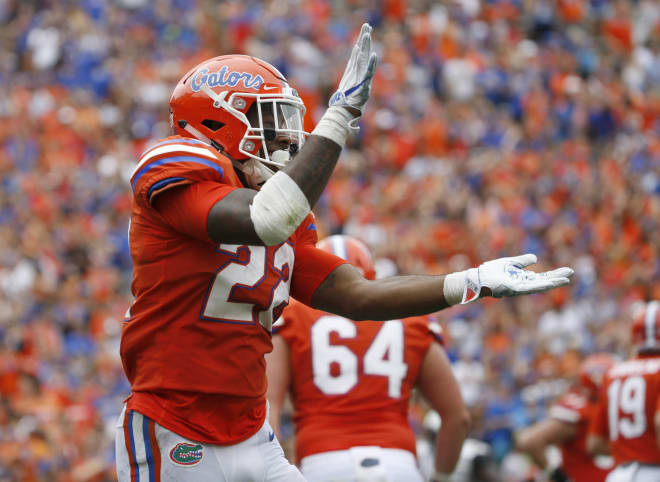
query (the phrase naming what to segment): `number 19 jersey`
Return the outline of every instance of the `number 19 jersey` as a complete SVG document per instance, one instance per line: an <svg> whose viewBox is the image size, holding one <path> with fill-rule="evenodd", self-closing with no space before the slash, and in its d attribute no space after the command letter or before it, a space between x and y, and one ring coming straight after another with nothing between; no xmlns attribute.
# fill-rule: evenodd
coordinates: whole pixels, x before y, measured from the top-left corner
<svg viewBox="0 0 660 482"><path fill-rule="evenodd" d="M416 383L422 362L431 343L440 339L439 325L427 316L382 322L366 321L357 322L310 308L299 303L294 302L285 309L282 317L274 326L274 333L283 337L289 348L291 372L291 390L296 428L296 455L299 460L312 454L361 446L375 446L403 449L415 454L415 438L408 421L408 403L412 388Z"/></svg>
<svg viewBox="0 0 660 482"><path fill-rule="evenodd" d="M660 465L660 452L658 448L654 420L655 415L660 409L660 357L639 357L616 364L606 373L600 395L597 411L591 422L589 431L609 440L611 453L617 465L628 462L636 462Z"/></svg>
<svg viewBox="0 0 660 482"><path fill-rule="evenodd" d="M211 147L199 141L175 136L162 141L142 155L131 181L134 195L129 234L130 250L134 265L132 291L135 298L122 329L121 358L133 391L126 408L139 412L174 432L195 441L219 444L237 443L255 434L264 422L266 380L264 354L271 351L271 325L289 301L289 292L310 304L312 293L327 275L344 261L314 248L317 237L311 214L286 242L271 247L225 244L212 241L206 231L207 216L212 206L235 189L242 187L230 161Z"/></svg>

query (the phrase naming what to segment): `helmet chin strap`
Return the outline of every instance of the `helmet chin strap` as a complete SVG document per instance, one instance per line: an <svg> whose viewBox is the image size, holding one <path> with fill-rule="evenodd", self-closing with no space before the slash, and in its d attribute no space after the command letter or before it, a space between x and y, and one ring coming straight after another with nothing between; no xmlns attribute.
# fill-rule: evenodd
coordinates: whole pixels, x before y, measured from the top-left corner
<svg viewBox="0 0 660 482"><path fill-rule="evenodd" d="M256 159L251 158L243 162L235 161L235 167L242 171L249 187L258 190L264 182L274 175L274 171L273 171Z"/></svg>
<svg viewBox="0 0 660 482"><path fill-rule="evenodd" d="M234 166L244 174L249 187L259 190L261 185L274 175L275 171L257 159L250 158L244 161L233 161ZM290 154L288 150L276 150L270 156L271 160L279 164L285 164L290 158Z"/></svg>
<svg viewBox="0 0 660 482"><path fill-rule="evenodd" d="M208 137L203 134L198 130L189 124L187 122L183 128L183 129L199 140L206 143L210 145L211 141Z"/></svg>

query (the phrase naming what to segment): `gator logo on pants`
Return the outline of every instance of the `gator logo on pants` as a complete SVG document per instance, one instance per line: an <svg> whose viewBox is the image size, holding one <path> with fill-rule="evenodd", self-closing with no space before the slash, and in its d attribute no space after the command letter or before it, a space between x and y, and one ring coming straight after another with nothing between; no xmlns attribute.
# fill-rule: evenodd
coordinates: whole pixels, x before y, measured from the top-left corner
<svg viewBox="0 0 660 482"><path fill-rule="evenodd" d="M178 465L187 466L193 466L198 464L202 460L203 454L203 447L201 444L179 443L172 448L169 454L171 461Z"/></svg>

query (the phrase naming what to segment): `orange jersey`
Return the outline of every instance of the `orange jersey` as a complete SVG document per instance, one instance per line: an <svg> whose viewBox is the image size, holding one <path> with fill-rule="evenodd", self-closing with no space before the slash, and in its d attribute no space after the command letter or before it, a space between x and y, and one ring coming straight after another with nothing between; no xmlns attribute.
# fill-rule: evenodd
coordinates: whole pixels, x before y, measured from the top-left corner
<svg viewBox="0 0 660 482"><path fill-rule="evenodd" d="M299 303L292 303L285 309L282 317L274 327L274 333L282 336L290 349L291 391L294 407L294 421L296 425L296 452L298 459L320 452L347 449L351 447L375 445L387 448L399 448L415 453L415 438L408 421L408 403L411 391L417 380L422 362L439 326L427 317L420 317L382 322L365 321L357 322L306 307Z"/></svg>
<svg viewBox="0 0 660 482"><path fill-rule="evenodd" d="M264 353L272 351L270 327L289 301L289 292L309 303L314 290L342 260L314 248L317 238L311 214L286 242L272 247L220 244L211 241L206 231L207 217L212 205L237 188L242 187L230 161L208 145L193 139L172 137L162 141L142 155L131 180L134 196L129 233L130 252L134 264L132 290L135 300L130 308L122 330L121 355L125 372L131 384L132 394L127 403L129 409L136 410L176 433L196 441L221 444L235 443L248 438L259 430L265 418L265 397L266 383ZM189 185L172 193L177 198L165 198L157 211L153 204L155 197L174 186Z"/></svg>
<svg viewBox="0 0 660 482"><path fill-rule="evenodd" d="M564 394L550 407L549 414L551 418L567 423L574 424L576 428L576 434L572 439L560 446L562 457L562 468L571 479L577 481L584 481L603 482L610 471L599 467L594 463L594 459L586 450L586 441L589 419L596 407L596 403L592 401L583 393L572 388Z"/></svg>
<svg viewBox="0 0 660 482"><path fill-rule="evenodd" d="M617 364L606 373L601 392L597 411L590 427L590 432L609 440L611 453L617 465L627 462L635 462L660 465L660 451L658 447L654 419L656 413L660 408L660 357L644 357L640 356Z"/></svg>

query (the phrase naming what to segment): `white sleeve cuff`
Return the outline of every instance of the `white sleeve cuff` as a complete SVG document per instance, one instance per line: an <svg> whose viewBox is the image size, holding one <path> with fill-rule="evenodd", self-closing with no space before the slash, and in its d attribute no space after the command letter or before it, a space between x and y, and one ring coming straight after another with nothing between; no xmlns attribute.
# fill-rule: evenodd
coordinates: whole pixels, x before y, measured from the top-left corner
<svg viewBox="0 0 660 482"><path fill-rule="evenodd" d="M443 285L443 292L446 302L451 306L462 302L466 279L466 272L464 271L447 274L445 277Z"/></svg>
<svg viewBox="0 0 660 482"><path fill-rule="evenodd" d="M343 148L350 129L350 123L356 120L354 116L344 108L340 107L329 107L311 134L327 138L335 142Z"/></svg>

